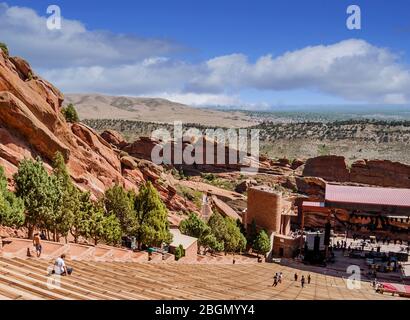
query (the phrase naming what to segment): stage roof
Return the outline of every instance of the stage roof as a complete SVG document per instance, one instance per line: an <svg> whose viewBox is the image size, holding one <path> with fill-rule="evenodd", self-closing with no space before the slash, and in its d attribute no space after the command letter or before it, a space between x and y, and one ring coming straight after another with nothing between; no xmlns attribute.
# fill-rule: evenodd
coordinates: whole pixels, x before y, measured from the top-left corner
<svg viewBox="0 0 410 320"><path fill-rule="evenodd" d="M376 205L387 206L410 207L410 189L387 188L373 187L367 187L345 186L326 184L326 202L347 203L357 204Z"/></svg>

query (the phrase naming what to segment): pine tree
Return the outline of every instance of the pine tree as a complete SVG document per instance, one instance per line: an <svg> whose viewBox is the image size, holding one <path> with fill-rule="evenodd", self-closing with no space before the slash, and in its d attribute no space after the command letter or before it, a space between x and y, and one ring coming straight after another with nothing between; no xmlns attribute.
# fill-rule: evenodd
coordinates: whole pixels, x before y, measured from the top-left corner
<svg viewBox="0 0 410 320"><path fill-rule="evenodd" d="M258 254L266 255L270 250L271 245L270 240L267 234L264 230L261 230L258 234L253 244L253 248Z"/></svg>
<svg viewBox="0 0 410 320"><path fill-rule="evenodd" d="M25 218L24 211L24 204L23 200L17 197L11 192L7 188L7 180L4 174L4 169L0 165L0 225L12 227L21 227L24 223Z"/></svg>
<svg viewBox="0 0 410 320"><path fill-rule="evenodd" d="M217 240L214 234L211 233L203 237L202 244L205 248L205 251L211 250L209 251L213 252L223 252L224 250L224 243L220 241Z"/></svg>
<svg viewBox="0 0 410 320"><path fill-rule="evenodd" d="M251 224L248 231L247 232L247 243L251 246L253 245L254 241L255 241L258 234L257 229L256 220L254 219L252 219Z"/></svg>
<svg viewBox="0 0 410 320"><path fill-rule="evenodd" d="M73 212L73 220L71 225L70 232L74 238L74 242L77 243L80 236L87 238L90 233L90 216L92 215L93 205L90 199L90 192L83 192L76 190L74 197L78 203L78 205L74 206L76 208Z"/></svg>
<svg viewBox="0 0 410 320"><path fill-rule="evenodd" d="M236 221L229 217L225 217L225 222L227 231L225 235L224 236L224 244L225 252L241 252L245 250L246 246L246 239L242 233L241 233L240 229L237 224Z"/></svg>
<svg viewBox="0 0 410 320"><path fill-rule="evenodd" d="M225 253L232 252L240 252L245 250L246 244L246 239L242 233L235 220L229 217L223 218L219 213L215 213L209 218L208 224L211 229L212 233L215 237L218 243L213 244L217 247L222 248Z"/></svg>
<svg viewBox="0 0 410 320"><path fill-rule="evenodd" d="M116 185L109 189L105 193L104 202L106 210L109 215L113 215L117 217L120 222L122 233L126 235L131 235L136 231L137 225L137 221L135 213L133 209L133 205L135 198L135 194L132 192L126 192L123 187Z"/></svg>
<svg viewBox="0 0 410 320"><path fill-rule="evenodd" d="M224 218L218 213L213 213L208 221L208 225L211 230L211 235L206 236L204 240L206 246L212 250L212 251L221 252L225 250L224 240L227 232L227 229Z"/></svg>
<svg viewBox="0 0 410 320"><path fill-rule="evenodd" d="M55 155L53 163L53 174L51 178L57 195L55 199L53 214L52 219L49 224L49 228L53 231L55 241L59 241L59 236L60 234L66 238L71 228L74 217L74 212L78 209L79 203L76 192L76 188L72 182L67 169L63 155L59 151Z"/></svg>
<svg viewBox="0 0 410 320"><path fill-rule="evenodd" d="M121 238L121 228L119 220L113 215L106 215L103 204L101 203L97 203L93 205L91 211L91 215L89 216L88 227L88 233L90 237L94 240L94 244L97 245L100 240L104 240L107 244L116 244Z"/></svg>
<svg viewBox="0 0 410 320"><path fill-rule="evenodd" d="M227 232L228 232L227 229L224 218L218 213L213 213L210 218L208 222L209 227L210 227L212 232L215 236L218 241L224 241L224 238Z"/></svg>
<svg viewBox="0 0 410 320"><path fill-rule="evenodd" d="M120 221L118 219L115 215L109 215L105 217L104 222L104 233L103 238L106 243L114 245L118 243L121 239L122 233Z"/></svg>
<svg viewBox="0 0 410 320"><path fill-rule="evenodd" d="M151 182L148 182L142 186L134 202L134 209L137 217L136 238L140 249L142 244L149 246L160 246L163 242L168 244L172 242L172 235L169 231L168 214L167 210L159 195L158 191L154 187Z"/></svg>
<svg viewBox="0 0 410 320"><path fill-rule="evenodd" d="M104 227L105 229L105 213L103 207L98 204L93 206L91 210L91 214L89 217L89 236L94 240L94 244L97 245L100 240L104 238L105 232Z"/></svg>
<svg viewBox="0 0 410 320"><path fill-rule="evenodd" d="M23 199L26 212L25 224L29 231L29 238L32 238L33 232L36 227L49 230L49 224L51 220L53 222L56 199L59 195L59 190L56 190L53 182L44 167L41 159L37 158L36 161L26 159L21 161L18 168L18 172L14 175L14 179L16 188L16 195Z"/></svg>
<svg viewBox="0 0 410 320"><path fill-rule="evenodd" d="M181 221L179 228L182 233L189 236L194 237L198 239L198 253L201 246L206 247L212 246L214 242L215 237L211 238L209 237L211 234L211 230L209 226L195 213L191 213L187 219Z"/></svg>

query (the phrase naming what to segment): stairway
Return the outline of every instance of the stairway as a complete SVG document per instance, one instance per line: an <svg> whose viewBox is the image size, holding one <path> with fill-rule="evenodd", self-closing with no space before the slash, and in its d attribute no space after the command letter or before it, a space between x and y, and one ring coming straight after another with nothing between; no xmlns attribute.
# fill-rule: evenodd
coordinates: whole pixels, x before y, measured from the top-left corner
<svg viewBox="0 0 410 320"><path fill-rule="evenodd" d="M136 299L140 300L185 299L248 299L252 300L287 299L358 299L362 300L375 299L392 299L391 295L381 295L374 292L368 283L362 283L362 288L357 290L349 290L346 286L345 279L311 272L312 282L303 289L292 280L294 272L301 274L300 270L274 264L195 264L104 261L67 260L67 265L74 268L72 276L57 277L48 275L50 268L53 264L52 260L16 257L12 258L0 257L0 299L27 300L71 300L93 300L97 299L110 300L129 300ZM274 272L284 272L284 282L273 289L272 285Z"/></svg>

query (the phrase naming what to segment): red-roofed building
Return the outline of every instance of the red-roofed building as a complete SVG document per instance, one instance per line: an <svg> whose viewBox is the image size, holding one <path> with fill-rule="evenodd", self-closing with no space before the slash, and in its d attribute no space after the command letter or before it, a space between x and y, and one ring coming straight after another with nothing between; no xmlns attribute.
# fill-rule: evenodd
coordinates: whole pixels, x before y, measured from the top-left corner
<svg viewBox="0 0 410 320"><path fill-rule="evenodd" d="M350 186L326 184L324 202L316 202L304 201L302 205L302 230L305 226L305 222L314 216L318 220L323 221L323 217L330 222L334 216L334 222L343 223L350 226L353 233L360 234L374 235L378 234L381 238L389 238L407 240L408 238L410 214L410 189L372 187Z"/></svg>
<svg viewBox="0 0 410 320"><path fill-rule="evenodd" d="M380 213L384 213L400 215L410 215L410 189L382 188L368 187L345 186L326 184L325 201L325 207L332 207L345 208L349 209L353 207L358 210L366 210L370 211L374 210Z"/></svg>
<svg viewBox="0 0 410 320"><path fill-rule="evenodd" d="M375 213L385 215L389 215L402 216L406 217L410 216L410 189L385 188L375 187L369 187L349 186L326 184L325 198L324 202L316 202L304 201L303 206L304 210L318 210L322 212L330 211L328 209L340 209L353 210L357 212L362 211L370 213Z"/></svg>

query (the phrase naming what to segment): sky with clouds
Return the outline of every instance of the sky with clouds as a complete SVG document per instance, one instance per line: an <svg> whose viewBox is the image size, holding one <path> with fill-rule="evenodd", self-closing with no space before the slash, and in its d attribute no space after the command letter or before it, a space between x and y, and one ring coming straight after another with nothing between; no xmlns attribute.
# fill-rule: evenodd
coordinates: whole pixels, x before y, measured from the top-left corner
<svg viewBox="0 0 410 320"><path fill-rule="evenodd" d="M314 0L301 2L296 0L280 1L187 1L183 0L121 1L54 1L61 9L63 18L61 30L48 30L46 24L48 1L0 1L0 41L7 43L12 54L24 57L34 66L35 70L67 93L102 93L116 95L163 97L175 101L199 106L221 105L264 109L276 105L353 104L408 104L410 100L410 67L409 63L410 37L410 6L407 1L364 0L355 2L362 9L362 30L350 30L346 29L346 9L350 3L344 0L332 1Z"/></svg>

